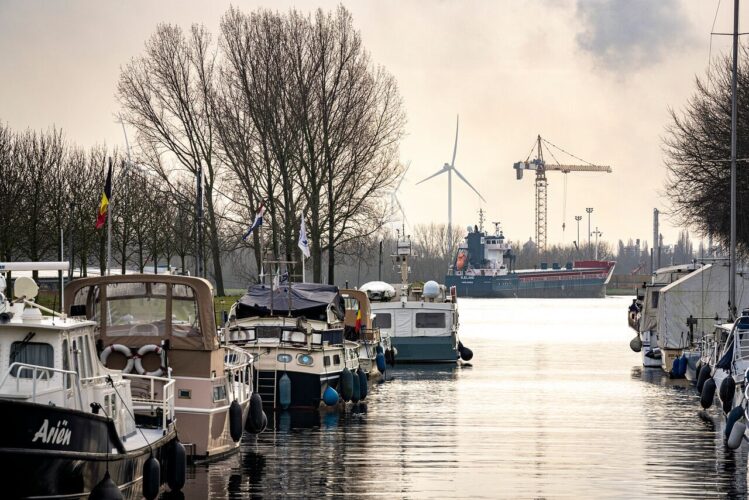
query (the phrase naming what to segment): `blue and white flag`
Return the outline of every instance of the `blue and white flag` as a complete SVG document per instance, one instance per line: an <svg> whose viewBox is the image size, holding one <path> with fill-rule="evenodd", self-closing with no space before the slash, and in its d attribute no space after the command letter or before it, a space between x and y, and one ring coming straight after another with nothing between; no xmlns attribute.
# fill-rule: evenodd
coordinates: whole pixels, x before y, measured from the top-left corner
<svg viewBox="0 0 749 500"><path fill-rule="evenodd" d="M262 202L261 202L254 221L247 231L243 236L242 240L246 241L247 239L252 233L255 229L261 226L263 222L264 206Z"/></svg>
<svg viewBox="0 0 749 500"><path fill-rule="evenodd" d="M306 231L304 218L302 215L301 220L301 224L300 228L298 246L306 258L310 258L310 251Z"/></svg>

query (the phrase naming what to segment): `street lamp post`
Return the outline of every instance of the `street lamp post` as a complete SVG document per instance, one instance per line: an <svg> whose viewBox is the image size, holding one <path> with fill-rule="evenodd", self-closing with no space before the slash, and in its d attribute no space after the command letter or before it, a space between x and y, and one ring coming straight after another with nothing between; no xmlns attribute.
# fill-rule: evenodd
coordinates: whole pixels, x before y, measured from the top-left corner
<svg viewBox="0 0 749 500"><path fill-rule="evenodd" d="M593 207L589 207L585 209L588 215L588 251L589 251L591 244L591 235L592 237L591 228L591 214L593 211Z"/></svg>
<svg viewBox="0 0 749 500"><path fill-rule="evenodd" d="M577 238L576 242L579 250L580 243L580 230L579 225L582 218L582 216L576 215L574 217L577 223Z"/></svg>
<svg viewBox="0 0 749 500"><path fill-rule="evenodd" d="M602 232L599 231L597 225L594 232L595 236L596 234L595 249L595 255L594 260L598 260L598 244L599 236L602 236Z"/></svg>

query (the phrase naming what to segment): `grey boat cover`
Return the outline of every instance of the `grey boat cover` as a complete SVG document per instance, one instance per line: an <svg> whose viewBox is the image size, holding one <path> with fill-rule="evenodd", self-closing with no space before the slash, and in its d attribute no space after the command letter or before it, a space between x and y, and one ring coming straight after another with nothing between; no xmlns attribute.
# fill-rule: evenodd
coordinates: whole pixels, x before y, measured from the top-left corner
<svg viewBox="0 0 749 500"><path fill-rule="evenodd" d="M288 316L290 311L292 317L303 317L316 320L327 321L327 311L329 304L339 320L343 320L345 312L345 303L336 286L310 283L297 283L292 285L284 284L272 290L268 285L253 285L249 287L247 293L239 299L236 309L237 319L252 317L266 317L271 315L271 302L272 306L273 316Z"/></svg>

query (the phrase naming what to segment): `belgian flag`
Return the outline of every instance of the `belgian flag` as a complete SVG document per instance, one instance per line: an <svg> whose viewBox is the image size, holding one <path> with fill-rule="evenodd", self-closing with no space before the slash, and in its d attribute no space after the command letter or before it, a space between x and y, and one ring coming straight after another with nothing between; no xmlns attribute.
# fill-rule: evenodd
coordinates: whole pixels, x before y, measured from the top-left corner
<svg viewBox="0 0 749 500"><path fill-rule="evenodd" d="M361 333L362 317L361 309L360 306L357 310L356 318L355 322L355 326L354 328L356 333L359 334Z"/></svg>
<svg viewBox="0 0 749 500"><path fill-rule="evenodd" d="M107 217L109 202L111 198L112 182L112 164L110 160L109 167L104 189L98 210L96 224L96 230L101 229L105 225Z"/></svg>

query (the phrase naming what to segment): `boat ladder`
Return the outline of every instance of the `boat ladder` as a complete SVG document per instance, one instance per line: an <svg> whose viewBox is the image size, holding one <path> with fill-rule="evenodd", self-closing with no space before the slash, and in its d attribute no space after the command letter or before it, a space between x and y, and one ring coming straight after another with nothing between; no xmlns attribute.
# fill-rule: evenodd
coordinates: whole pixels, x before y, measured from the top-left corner
<svg viewBox="0 0 749 500"><path fill-rule="evenodd" d="M272 407L275 411L277 403L277 382L278 378L277 359L277 354L278 350L276 348L276 364L275 362L273 371L257 371L257 391L265 404L272 401Z"/></svg>

